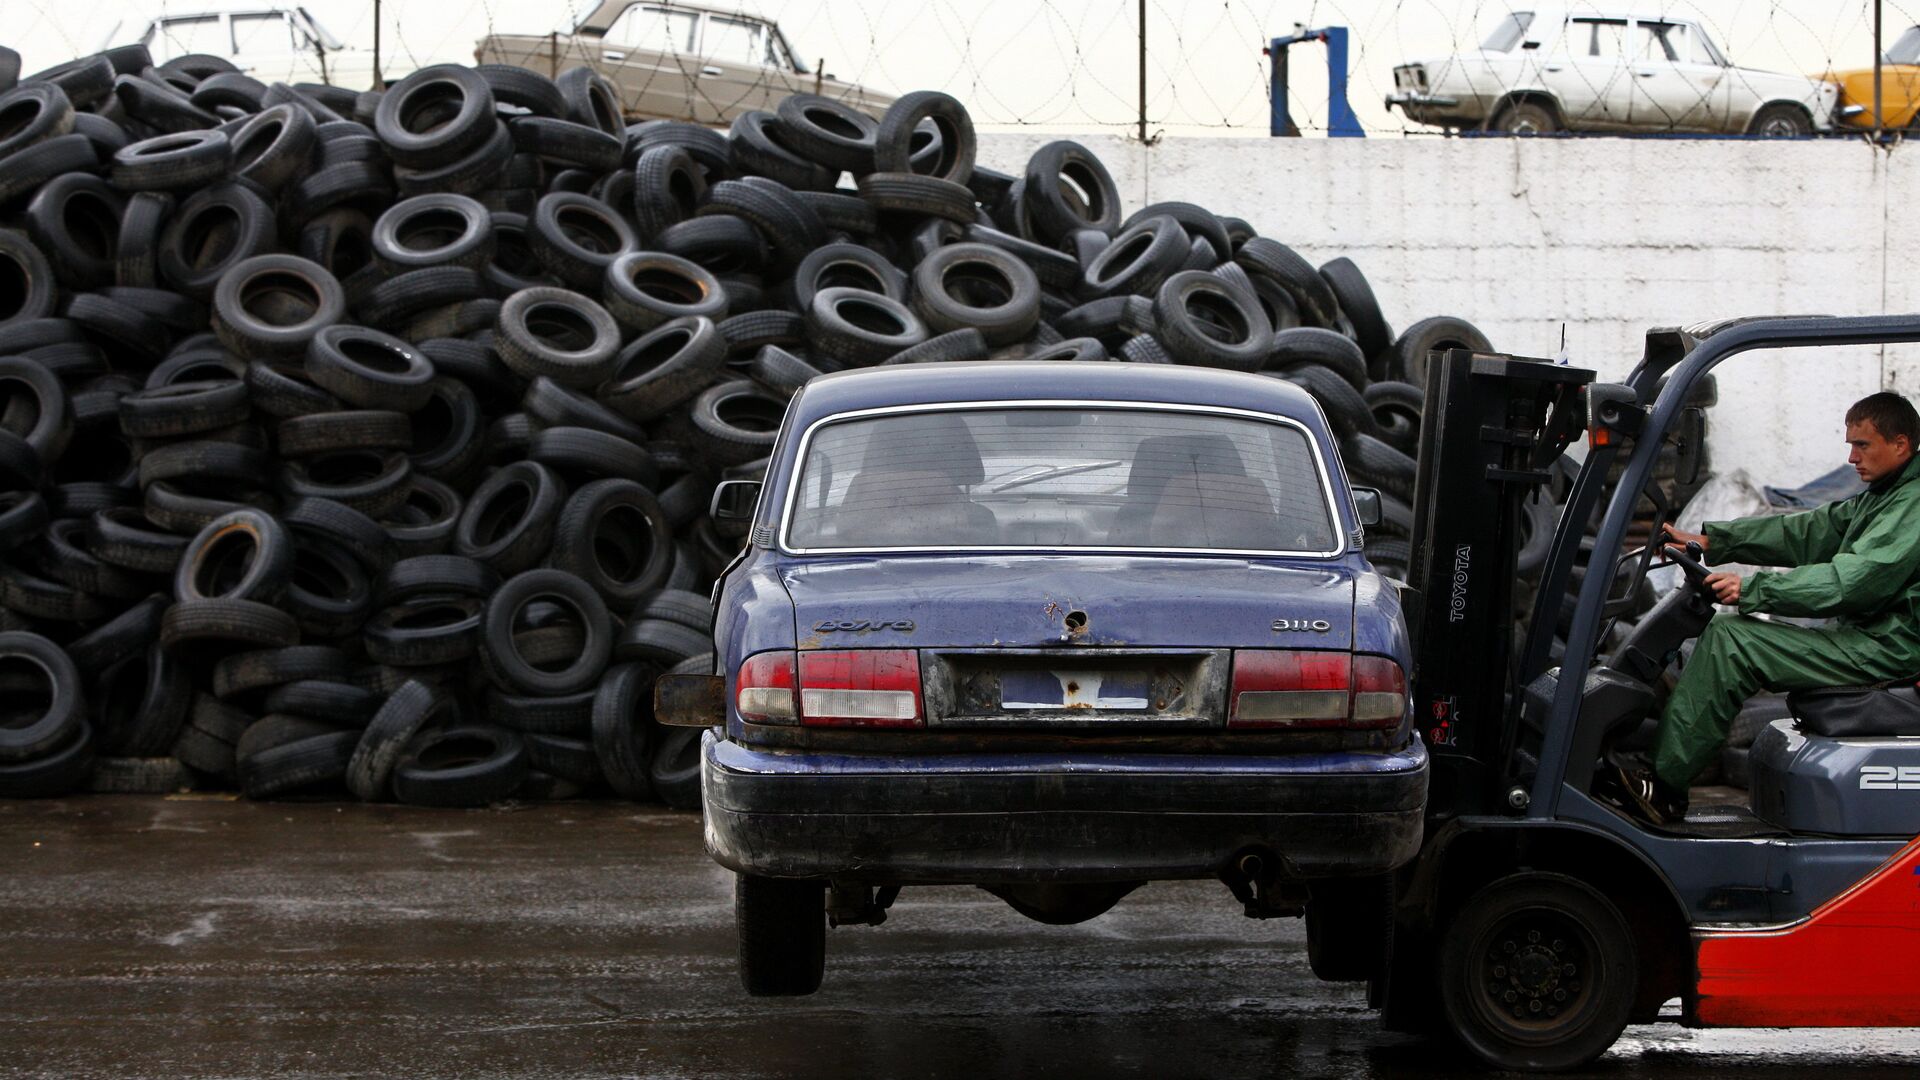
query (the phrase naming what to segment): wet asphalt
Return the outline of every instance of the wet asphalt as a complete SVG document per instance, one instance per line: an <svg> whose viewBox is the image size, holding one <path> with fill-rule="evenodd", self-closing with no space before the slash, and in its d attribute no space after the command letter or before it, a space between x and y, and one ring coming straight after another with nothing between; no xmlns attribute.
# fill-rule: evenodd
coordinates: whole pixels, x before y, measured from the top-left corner
<svg viewBox="0 0 1920 1080"><path fill-rule="evenodd" d="M56 803L0 802L0 1076L279 1077L1414 1077L1476 1074L1441 1046L1380 1031L1359 986L1326 986L1308 975L1298 920L1247 921L1217 883L1151 884L1099 919L1072 928L1035 925L977 889L906 890L885 927L831 930L826 987L811 998L768 1002L745 997L734 972L730 877L702 854L698 816L624 804L578 803L466 812L319 803L261 804L192 797L95 796ZM1670 1023L1634 1028L1586 1077L1920 1077L1920 1030L1692 1032Z"/></svg>

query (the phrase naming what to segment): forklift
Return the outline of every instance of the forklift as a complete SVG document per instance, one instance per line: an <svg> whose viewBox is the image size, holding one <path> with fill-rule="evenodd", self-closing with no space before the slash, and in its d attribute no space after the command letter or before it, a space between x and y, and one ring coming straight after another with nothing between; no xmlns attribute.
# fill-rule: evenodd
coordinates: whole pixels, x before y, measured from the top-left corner
<svg viewBox="0 0 1920 1080"><path fill-rule="evenodd" d="M1330 947L1313 965L1322 977L1368 980L1370 1001L1391 1030L1451 1034L1471 1055L1496 1068L1544 1072L1577 1067L1601 1055L1630 1023L1651 1023L1677 997L1685 1026L1920 1026L1920 697L1913 682L1791 694L1792 718L1774 722L1752 747L1750 805L1697 799L1684 821L1660 828L1627 813L1595 785L1618 739L1657 713L1657 683L1716 611L1698 554L1661 545L1659 524L1678 513L1653 475L1663 444L1705 424L1696 389L1716 366L1758 349L1920 342L1920 316L1755 318L1648 332L1643 357L1622 384L1597 383L1593 371L1542 360L1455 350L1431 355L1417 481L1412 568L1403 598L1417 643L1412 705L1433 761L1423 848L1397 875L1376 925L1390 928L1390 945L1343 958ZM1563 452L1583 436L1589 444L1558 519L1535 597L1515 594L1523 505L1564 466ZM1686 579L1623 634L1614 630L1652 568L1676 563ZM1632 546L1632 522L1652 517L1652 536Z"/></svg>

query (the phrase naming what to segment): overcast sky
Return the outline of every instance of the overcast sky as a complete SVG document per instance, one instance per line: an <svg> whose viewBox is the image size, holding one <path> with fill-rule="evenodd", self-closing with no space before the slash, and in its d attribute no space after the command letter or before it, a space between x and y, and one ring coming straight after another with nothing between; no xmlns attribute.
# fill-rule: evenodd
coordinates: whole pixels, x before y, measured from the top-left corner
<svg viewBox="0 0 1920 1080"><path fill-rule="evenodd" d="M808 63L821 58L835 75L892 92L939 87L963 99L983 126L1022 125L1057 131L1123 130L1133 126L1138 94L1138 0L745 0L715 5L761 13L778 21ZM1267 127L1266 62L1259 53L1268 37L1289 33L1295 23L1348 25L1354 35L1351 103L1373 133L1399 132L1403 122L1381 105L1395 63L1472 47L1510 10L1531 10L1537 5L1496 0L1147 0L1149 114L1155 129L1171 134L1264 134ZM1599 7L1698 19L1743 66L1807 73L1871 64L1872 0L1642 0ZM537 34L569 27L594 5L574 0L387 0L382 17L389 74L443 59L471 62L473 43L489 30ZM216 0L0 0L7 17L0 39L23 53L29 71L131 37L155 14L274 7L275 0L223 5ZM1312 45L1293 53L1295 120L1305 126L1325 120L1324 55ZM308 0L307 9L350 46L370 47L374 21L371 0ZM1885 0L1886 42L1920 19L1920 0Z"/></svg>

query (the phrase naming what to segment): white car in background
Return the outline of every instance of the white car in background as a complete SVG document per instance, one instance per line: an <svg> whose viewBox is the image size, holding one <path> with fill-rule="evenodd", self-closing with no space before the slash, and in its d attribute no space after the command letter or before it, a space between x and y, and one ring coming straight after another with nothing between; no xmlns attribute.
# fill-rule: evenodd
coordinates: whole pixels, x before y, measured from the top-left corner
<svg viewBox="0 0 1920 1080"><path fill-rule="evenodd" d="M347 47L302 7L257 7L243 10L169 11L126 33L124 23L109 34L106 45L146 44L155 65L189 54L213 55L230 61L243 72L265 83L320 83L359 91L374 86L373 52ZM407 72L386 71L388 82Z"/></svg>
<svg viewBox="0 0 1920 1080"><path fill-rule="evenodd" d="M1777 137L1803 136L1832 130L1838 90L1836 83L1736 67L1698 23L1664 16L1607 14L1590 9L1541 10L1509 13L1478 50L1395 67L1395 92L1385 99L1413 121L1457 129L1482 129L1518 135L1597 131L1744 134Z"/></svg>
<svg viewBox="0 0 1920 1080"><path fill-rule="evenodd" d="M677 0L601 0L572 29L546 33L491 33L480 42L474 56L480 62L513 64L551 75L584 63L614 82L628 119L671 119L723 126L750 110L774 110L782 98L795 93L814 93L835 99L877 117L895 100L894 95L827 75L807 65L774 20L750 12Z"/></svg>

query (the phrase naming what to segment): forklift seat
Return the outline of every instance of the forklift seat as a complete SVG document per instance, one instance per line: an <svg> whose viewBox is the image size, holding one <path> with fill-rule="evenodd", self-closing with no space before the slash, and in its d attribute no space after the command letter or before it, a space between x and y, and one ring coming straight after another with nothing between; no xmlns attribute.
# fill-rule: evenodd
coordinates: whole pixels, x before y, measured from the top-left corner
<svg viewBox="0 0 1920 1080"><path fill-rule="evenodd" d="M1834 738L1889 736L1920 736L1920 686L1909 680L1890 687L1838 687L1788 694L1787 703L1803 731Z"/></svg>

